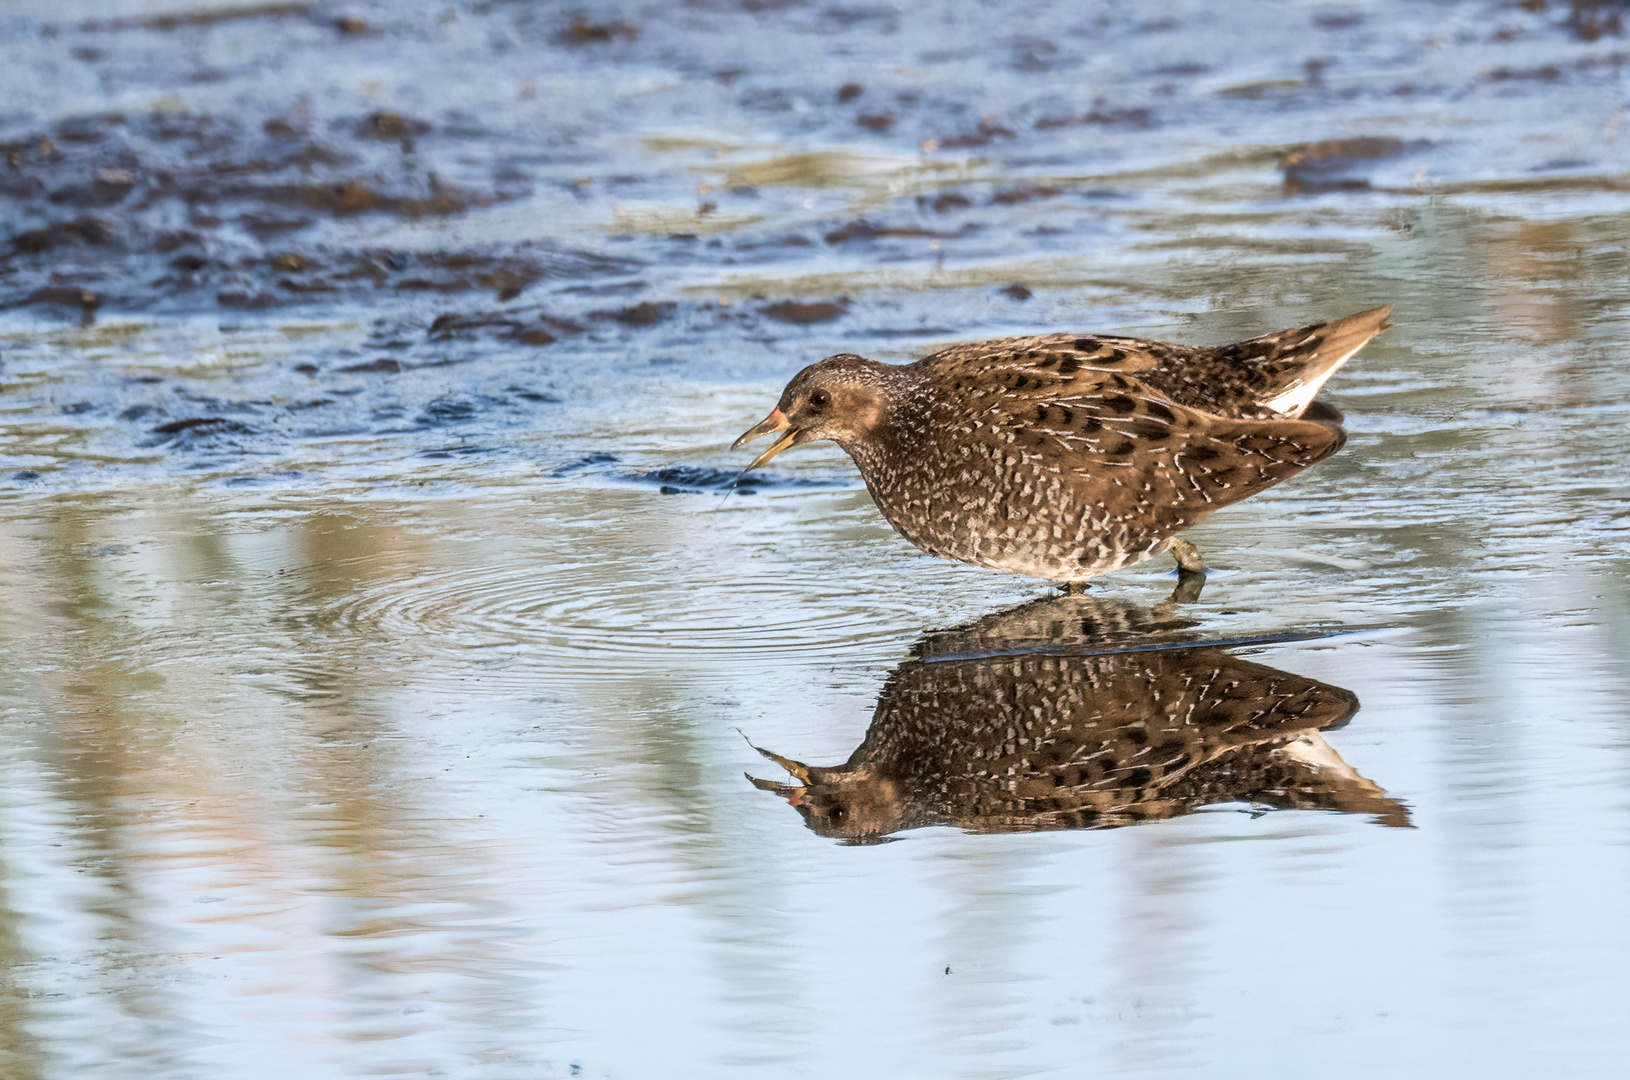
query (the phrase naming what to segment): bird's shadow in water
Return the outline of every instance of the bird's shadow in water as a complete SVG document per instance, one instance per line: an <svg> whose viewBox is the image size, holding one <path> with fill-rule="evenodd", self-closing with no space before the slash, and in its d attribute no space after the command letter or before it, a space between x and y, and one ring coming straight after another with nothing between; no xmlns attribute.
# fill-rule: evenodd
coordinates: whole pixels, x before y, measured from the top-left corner
<svg viewBox="0 0 1630 1080"><path fill-rule="evenodd" d="M814 832L853 844L879 843L906 829L945 824L980 833L1116 827L1172 818L1225 802L1269 809L1314 809L1371 815L1381 825L1408 827L1408 810L1346 764L1320 733L1345 725L1360 706L1349 690L1235 657L1225 647L1326 636L1299 632L1220 642L1201 640L1195 620L1181 616L1177 601L1197 599L1194 583L1184 583L1171 601L1151 608L1093 596L1059 596L1035 600L953 629L927 633L886 681L865 738L845 764L821 768L758 749L794 776L796 784L747 777L757 787L784 797Z"/></svg>

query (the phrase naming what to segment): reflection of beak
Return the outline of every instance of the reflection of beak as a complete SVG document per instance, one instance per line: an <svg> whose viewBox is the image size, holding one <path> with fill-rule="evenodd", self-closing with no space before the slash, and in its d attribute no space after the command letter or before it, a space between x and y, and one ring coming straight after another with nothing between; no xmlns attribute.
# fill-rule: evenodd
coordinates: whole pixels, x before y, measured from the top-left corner
<svg viewBox="0 0 1630 1080"><path fill-rule="evenodd" d="M787 785L754 777L750 774L743 774L756 788L773 792L786 799L791 806L798 807L811 781L808 766L754 745L748 739L748 745L765 758L779 765L797 779L802 786ZM738 443L763 432L759 430L779 430L769 424L778 418L785 425L785 418L777 410L757 429L748 432Z"/></svg>
<svg viewBox="0 0 1630 1080"><path fill-rule="evenodd" d="M777 407L765 419L738 438L732 445L733 450L764 434L784 431L788 432L761 453L743 472L750 471L761 466L794 443L798 432L791 429L790 419Z"/></svg>
<svg viewBox="0 0 1630 1080"><path fill-rule="evenodd" d="M753 747L765 758L779 765L803 784L810 783L809 768L804 764L758 747Z"/></svg>
<svg viewBox="0 0 1630 1080"><path fill-rule="evenodd" d="M788 804L796 808L801 805L803 796L807 789L805 786L793 786L762 779L743 773L754 786L760 790L770 791L787 800Z"/></svg>

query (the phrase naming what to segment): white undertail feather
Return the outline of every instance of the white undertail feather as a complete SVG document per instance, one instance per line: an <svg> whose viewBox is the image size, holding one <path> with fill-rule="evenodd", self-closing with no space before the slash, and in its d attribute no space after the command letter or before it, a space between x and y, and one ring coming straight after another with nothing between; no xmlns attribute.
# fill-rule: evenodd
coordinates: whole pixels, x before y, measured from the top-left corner
<svg viewBox="0 0 1630 1080"><path fill-rule="evenodd" d="M1305 732L1278 748L1278 752L1299 762L1316 771L1333 774L1345 780L1361 784L1369 784L1347 764L1319 733Z"/></svg>
<svg viewBox="0 0 1630 1080"><path fill-rule="evenodd" d="M1300 417L1335 371L1378 333L1389 325L1386 318L1391 309L1390 305L1332 321L1319 329L1325 339L1314 358L1304 369L1301 377L1287 389L1261 403L1266 407L1290 418Z"/></svg>
<svg viewBox="0 0 1630 1080"><path fill-rule="evenodd" d="M1319 777L1319 781L1335 799L1325 807L1352 813L1367 813L1373 815L1378 823L1391 827L1411 827L1407 808L1388 797L1380 787L1360 774L1332 748L1319 732L1304 732L1277 748L1272 753L1294 761Z"/></svg>
<svg viewBox="0 0 1630 1080"><path fill-rule="evenodd" d="M1301 383L1291 389L1263 402L1264 406L1289 418L1300 417L1336 368L1332 368L1315 381Z"/></svg>

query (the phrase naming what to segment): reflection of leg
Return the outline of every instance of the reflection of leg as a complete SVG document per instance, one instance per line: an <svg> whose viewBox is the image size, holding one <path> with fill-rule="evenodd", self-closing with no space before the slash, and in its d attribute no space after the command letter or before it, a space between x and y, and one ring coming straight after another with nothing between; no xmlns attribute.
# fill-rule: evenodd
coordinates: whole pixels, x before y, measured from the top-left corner
<svg viewBox="0 0 1630 1080"><path fill-rule="evenodd" d="M1173 538L1169 549L1176 560L1181 575L1192 574L1205 575L1207 568L1197 548L1190 542L1181 538Z"/></svg>
<svg viewBox="0 0 1630 1080"><path fill-rule="evenodd" d="M1184 604L1198 602L1206 581L1206 577L1203 573L1188 572L1180 570L1178 582L1167 601L1168 604Z"/></svg>

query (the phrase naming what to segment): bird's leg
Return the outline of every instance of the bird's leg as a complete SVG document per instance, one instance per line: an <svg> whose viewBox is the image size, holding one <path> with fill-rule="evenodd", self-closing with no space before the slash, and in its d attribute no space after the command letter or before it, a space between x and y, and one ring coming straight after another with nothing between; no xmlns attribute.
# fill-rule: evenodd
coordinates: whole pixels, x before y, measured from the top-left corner
<svg viewBox="0 0 1630 1080"><path fill-rule="evenodd" d="M1169 548L1178 565L1178 583L1168 601L1173 604L1197 602L1206 580L1207 566L1194 544L1184 539L1173 537Z"/></svg>
<svg viewBox="0 0 1630 1080"><path fill-rule="evenodd" d="M1169 549L1178 564L1180 577L1189 574L1197 574L1203 576L1207 571L1207 567L1196 547L1190 542L1179 537L1173 537Z"/></svg>

